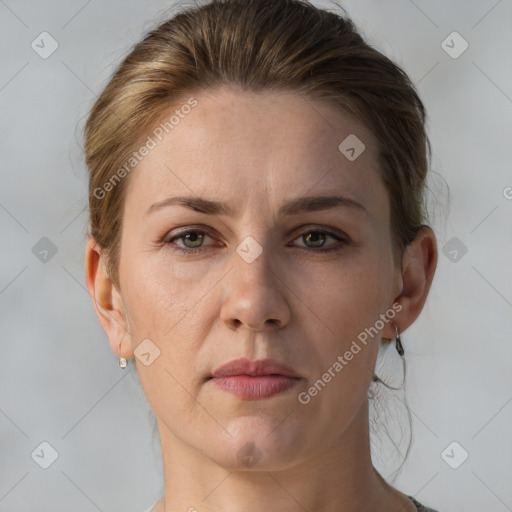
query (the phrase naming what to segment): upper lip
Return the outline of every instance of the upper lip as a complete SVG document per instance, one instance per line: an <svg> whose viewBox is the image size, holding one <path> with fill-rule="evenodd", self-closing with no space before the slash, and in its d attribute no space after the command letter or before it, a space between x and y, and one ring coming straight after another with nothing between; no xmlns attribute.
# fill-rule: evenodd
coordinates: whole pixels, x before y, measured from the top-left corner
<svg viewBox="0 0 512 512"><path fill-rule="evenodd" d="M239 359L233 360L219 367L213 372L212 377L215 378L242 375L256 376L277 375L299 378L299 375L289 367L283 364L273 360L267 359L252 361L246 358L241 358Z"/></svg>

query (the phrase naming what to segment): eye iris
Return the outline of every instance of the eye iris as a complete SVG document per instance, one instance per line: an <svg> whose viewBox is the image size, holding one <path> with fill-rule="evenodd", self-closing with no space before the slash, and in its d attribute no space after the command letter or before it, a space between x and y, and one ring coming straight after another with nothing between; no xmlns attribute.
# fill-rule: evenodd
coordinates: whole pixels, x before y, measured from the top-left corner
<svg viewBox="0 0 512 512"><path fill-rule="evenodd" d="M185 234L183 237L184 242L187 247L192 247L192 248L200 246L203 240L204 236L204 234L196 232L192 232ZM187 242L192 242L192 244L197 244L195 245L187 245Z"/></svg>
<svg viewBox="0 0 512 512"><path fill-rule="evenodd" d="M322 246L325 241L325 233L315 232L311 232L309 233L303 236L303 237L306 242L307 245L308 243L309 242L313 242L313 247Z"/></svg>

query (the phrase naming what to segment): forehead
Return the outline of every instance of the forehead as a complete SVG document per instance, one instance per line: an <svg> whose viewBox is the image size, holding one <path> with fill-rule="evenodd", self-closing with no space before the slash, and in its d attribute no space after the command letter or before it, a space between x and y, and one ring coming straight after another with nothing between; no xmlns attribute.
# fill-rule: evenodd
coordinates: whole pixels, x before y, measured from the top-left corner
<svg viewBox="0 0 512 512"><path fill-rule="evenodd" d="M286 195L303 195L307 193L337 189L356 200L372 203L377 210L384 206L377 196L383 192L377 158L378 146L376 138L365 125L332 104L309 99L292 92L277 91L253 93L225 87L195 94L196 107L179 112L180 106L187 104L188 96L165 112L155 125L157 130L175 114L172 130L168 130L159 137L155 137L155 129L144 135L143 140L149 135L155 142L154 146L136 167L131 176L126 201L136 208L142 208L169 196L184 193L228 201L237 200L241 206L248 201L259 201L264 197L273 202Z"/></svg>

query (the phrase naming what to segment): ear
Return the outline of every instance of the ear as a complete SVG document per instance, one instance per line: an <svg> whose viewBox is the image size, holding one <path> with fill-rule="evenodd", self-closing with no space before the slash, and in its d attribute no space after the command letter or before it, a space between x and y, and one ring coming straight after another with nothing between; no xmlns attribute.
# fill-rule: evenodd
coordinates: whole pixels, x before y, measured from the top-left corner
<svg viewBox="0 0 512 512"><path fill-rule="evenodd" d="M398 296L394 299L394 303L398 303L402 307L393 321L386 325L382 335L391 339L396 336L395 325L397 326L400 333L406 330L416 319L420 315L428 295L433 279L437 263L438 254L436 238L431 228L427 226L422 226L413 241L407 247L403 257L401 275L401 290Z"/></svg>
<svg viewBox="0 0 512 512"><path fill-rule="evenodd" d="M131 345L131 340L121 296L107 272L105 262L105 257L94 238L90 237L87 243L85 260L86 282L96 314L109 340L112 349L116 355L128 359L134 355Z"/></svg>

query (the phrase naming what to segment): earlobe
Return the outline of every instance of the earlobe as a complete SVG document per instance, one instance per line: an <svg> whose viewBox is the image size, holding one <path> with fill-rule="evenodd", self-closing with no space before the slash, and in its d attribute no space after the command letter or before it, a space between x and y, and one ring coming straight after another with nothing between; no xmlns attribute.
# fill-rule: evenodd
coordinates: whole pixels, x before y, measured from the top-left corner
<svg viewBox="0 0 512 512"><path fill-rule="evenodd" d="M394 322L398 326L400 334L411 325L421 313L427 298L434 276L437 263L437 244L435 235L431 228L427 226L423 226L418 232L415 239L407 247L403 258L402 275L402 288L399 294L393 302L401 304L401 309Z"/></svg>
<svg viewBox="0 0 512 512"><path fill-rule="evenodd" d="M133 355L133 351L131 347L130 336L127 326L126 317L122 304L121 298L119 293L107 272L103 254L96 241L91 237L88 241L86 247L85 264L86 282L93 304L96 314L109 340L112 349L116 355L121 356L127 359Z"/></svg>

